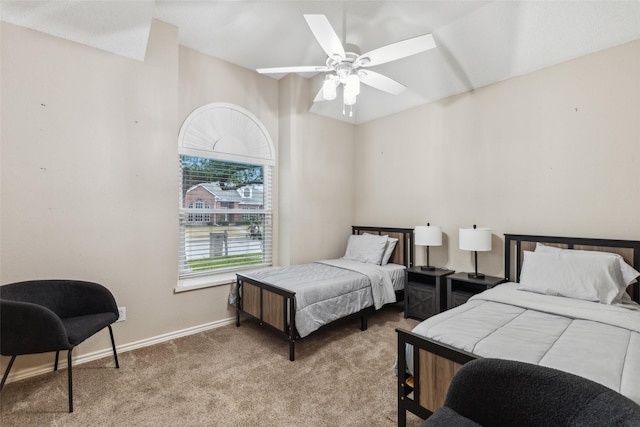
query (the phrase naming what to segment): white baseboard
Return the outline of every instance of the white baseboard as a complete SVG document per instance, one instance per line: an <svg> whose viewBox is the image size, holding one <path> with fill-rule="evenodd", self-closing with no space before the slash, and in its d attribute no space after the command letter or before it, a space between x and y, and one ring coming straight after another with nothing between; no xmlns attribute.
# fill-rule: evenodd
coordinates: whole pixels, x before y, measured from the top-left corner
<svg viewBox="0 0 640 427"><path fill-rule="evenodd" d="M174 339L195 334L231 324L235 322L235 317L234 317L168 333L122 345L116 345L118 354L141 348L150 346ZM30 368L22 369L14 373L12 372L7 379L6 383L18 381L46 373L52 371L52 364L47 364ZM90 353L81 355L76 358L72 356L72 360L73 366L75 366L106 357L113 357L113 352L111 347L110 347ZM67 357L61 356L58 365L59 369L67 367Z"/></svg>

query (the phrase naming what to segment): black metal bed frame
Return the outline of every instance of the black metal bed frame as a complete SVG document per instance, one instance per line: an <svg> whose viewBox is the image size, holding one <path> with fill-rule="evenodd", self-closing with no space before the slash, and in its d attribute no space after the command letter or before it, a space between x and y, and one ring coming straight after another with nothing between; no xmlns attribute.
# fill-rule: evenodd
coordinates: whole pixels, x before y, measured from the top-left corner
<svg viewBox="0 0 640 427"><path fill-rule="evenodd" d="M398 336L397 359L398 370L397 380L398 426L406 426L406 412L408 411L422 418L427 418L432 414L432 410L420 405L422 389L419 379L421 375L421 365L419 359L419 354L421 350L437 356L456 364L461 365L479 357L475 355L435 341L409 331L397 327L396 331ZM593 250L623 249L632 250L631 260L627 259L635 269L640 271L640 241L608 239L563 237L514 234L505 234L505 280L518 282L522 263L523 243L542 243L556 245L564 245L567 249L582 248L597 248ZM412 385L407 384L408 374L400 374L407 372L406 349L407 343L414 347L413 355L414 373L411 377L413 381ZM632 285L633 298L636 302L640 302L640 282ZM511 262L514 260L512 250L515 245L515 265ZM409 397L412 392L413 396Z"/></svg>
<svg viewBox="0 0 640 427"><path fill-rule="evenodd" d="M295 343L300 337L295 324L295 314L296 310L295 297L295 292L251 278L238 272L236 283L236 326L240 326L240 318L243 314L258 321L259 325L263 326L288 340L289 344L289 361L295 361ZM403 237L402 252L402 260L408 268L413 266L414 258L414 234L412 228L403 228L360 226L352 226L352 234L361 234L365 232L380 234L399 234ZM360 329L363 331L367 329L368 315L374 311L373 307L368 307L357 312L336 320L322 328L338 322L360 318ZM242 287L246 284L256 287L259 291L259 302L251 309L244 306ZM275 324L268 319L270 310L268 298L275 298L276 305L280 305L280 315L276 314Z"/></svg>

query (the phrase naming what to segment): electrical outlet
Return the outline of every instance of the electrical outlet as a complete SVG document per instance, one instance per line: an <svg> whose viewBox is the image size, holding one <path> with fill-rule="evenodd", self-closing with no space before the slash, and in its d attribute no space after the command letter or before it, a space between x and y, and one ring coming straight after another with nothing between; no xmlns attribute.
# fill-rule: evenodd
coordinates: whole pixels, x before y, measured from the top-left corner
<svg viewBox="0 0 640 427"><path fill-rule="evenodd" d="M117 320L117 322L125 321L126 319L126 307L118 307L119 317Z"/></svg>

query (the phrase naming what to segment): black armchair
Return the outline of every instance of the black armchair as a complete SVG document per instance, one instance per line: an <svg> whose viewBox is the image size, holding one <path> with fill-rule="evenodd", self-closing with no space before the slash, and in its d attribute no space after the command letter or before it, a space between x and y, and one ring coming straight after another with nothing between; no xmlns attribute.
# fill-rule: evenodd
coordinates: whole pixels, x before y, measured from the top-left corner
<svg viewBox="0 0 640 427"><path fill-rule="evenodd" d="M444 405L423 423L422 427L467 427L482 426L509 427L514 426L585 427L640 426L640 406L624 396L602 385L582 377L551 368L515 361L486 358L468 362L455 375L450 385Z"/></svg>
<svg viewBox="0 0 640 427"><path fill-rule="evenodd" d="M0 354L11 357L0 384L0 391L3 387L17 355L41 353L56 351L54 369L57 370L60 350L67 350L69 412L73 412L72 373L72 350L79 344L105 327L109 328L116 369L119 365L111 324L119 318L118 308L114 298L110 291L100 284L73 280L33 280L0 286Z"/></svg>

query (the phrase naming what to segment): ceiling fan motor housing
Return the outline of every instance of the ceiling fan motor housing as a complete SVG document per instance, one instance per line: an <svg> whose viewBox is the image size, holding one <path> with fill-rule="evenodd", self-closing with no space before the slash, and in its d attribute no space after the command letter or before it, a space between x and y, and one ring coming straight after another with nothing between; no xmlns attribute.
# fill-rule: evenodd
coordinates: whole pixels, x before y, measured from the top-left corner
<svg viewBox="0 0 640 427"><path fill-rule="evenodd" d="M359 54L352 52L346 52L344 57L337 55L333 55L327 59L326 63L327 67L331 68L336 74L339 80L343 83L348 76L352 74L357 74L356 68L358 68L354 66L354 61L358 58Z"/></svg>

